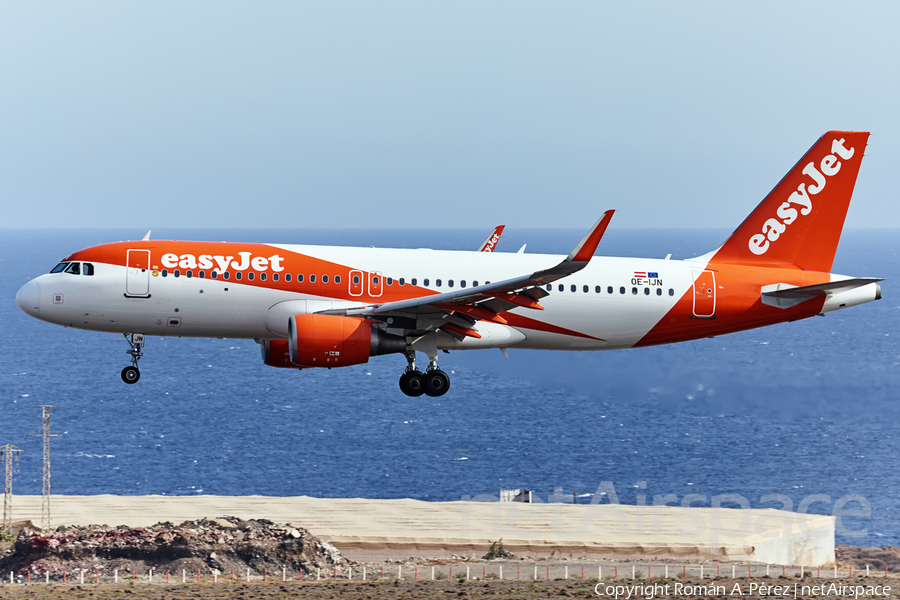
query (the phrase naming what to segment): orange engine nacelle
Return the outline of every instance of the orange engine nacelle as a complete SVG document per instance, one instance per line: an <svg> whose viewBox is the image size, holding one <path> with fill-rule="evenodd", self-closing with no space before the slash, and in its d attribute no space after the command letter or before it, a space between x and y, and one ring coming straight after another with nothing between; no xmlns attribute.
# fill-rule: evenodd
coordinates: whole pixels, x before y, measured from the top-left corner
<svg viewBox="0 0 900 600"><path fill-rule="evenodd" d="M315 367L335 368L368 362L370 356L404 351L406 345L405 338L389 334L372 327L372 321L361 318L313 314L299 314L289 318L289 359L293 366L302 368Z"/></svg>
<svg viewBox="0 0 900 600"><path fill-rule="evenodd" d="M260 342L263 361L265 365L282 368L298 368L298 365L293 364L290 360L290 350L288 340L282 340L263 340Z"/></svg>

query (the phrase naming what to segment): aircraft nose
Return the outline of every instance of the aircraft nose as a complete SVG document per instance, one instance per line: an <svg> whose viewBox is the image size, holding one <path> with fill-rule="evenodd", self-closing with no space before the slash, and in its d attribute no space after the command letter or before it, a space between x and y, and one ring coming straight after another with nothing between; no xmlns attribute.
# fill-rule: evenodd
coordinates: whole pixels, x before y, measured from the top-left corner
<svg viewBox="0 0 900 600"><path fill-rule="evenodd" d="M41 288L39 282L32 280L20 288L16 295L16 302L20 309L31 316L39 318L40 306Z"/></svg>

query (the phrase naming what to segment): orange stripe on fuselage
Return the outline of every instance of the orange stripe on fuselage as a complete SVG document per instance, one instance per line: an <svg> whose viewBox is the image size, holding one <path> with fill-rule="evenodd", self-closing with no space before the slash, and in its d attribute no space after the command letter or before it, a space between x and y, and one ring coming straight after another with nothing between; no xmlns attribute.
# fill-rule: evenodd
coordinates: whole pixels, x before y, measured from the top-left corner
<svg viewBox="0 0 900 600"><path fill-rule="evenodd" d="M160 271L164 268L168 269L170 278L175 268L179 269L183 277L186 270L191 270L196 278L200 270L206 271L206 280L226 282L230 285L241 285L325 297L330 299L351 301L364 304L389 302L439 294L432 290L407 283L401 287L397 278L390 274L380 273L382 294L378 296L370 295L368 281L363 282L361 295L350 295L350 272L358 269L265 244L218 242L172 241L157 240L145 242L120 242L102 245L80 250L65 258L64 261L81 261L110 264L125 267L128 250L145 249L151 252L151 270ZM180 266L172 267L163 265L162 256L169 254L177 255L180 263L183 257L193 257L194 262L202 256L226 258L230 255L229 265L242 260L241 253L249 253L250 260L257 257L268 259L276 255L282 259L277 264L282 270L277 272L270 263L265 269L256 270L250 267L242 271L244 277L237 281L233 275L238 271L231 267L226 270L232 274L227 282L220 275L218 279L212 280L210 274L212 270L218 270L218 261L213 259L211 268L188 267ZM304 275L304 282L295 281L298 274ZM283 278L289 272L292 280L288 283ZM316 283L309 282L310 275L316 275ZM250 272L254 273L254 280L249 280L246 275ZM328 283L322 283L322 275L328 276ZM275 273L279 273L279 281L272 281ZM268 276L264 282L260 277L263 272ZM392 278L392 285L385 284L388 277ZM341 278L340 283L335 283L335 275ZM363 271L368 279L369 274Z"/></svg>
<svg viewBox="0 0 900 600"><path fill-rule="evenodd" d="M672 309L637 343L635 347L656 345L684 341L735 332L814 316L820 312L825 301L824 297L813 298L790 308L781 308L763 304L761 300L761 287L776 283L785 283L798 286L818 284L830 281L830 274L792 269L758 268L711 264L706 270L715 271L716 289L716 303L714 319L697 318L693 316L693 286L687 290Z"/></svg>
<svg viewBox="0 0 900 600"><path fill-rule="evenodd" d="M501 313L510 326L546 332L601 341L605 340L584 333L554 325L513 313Z"/></svg>

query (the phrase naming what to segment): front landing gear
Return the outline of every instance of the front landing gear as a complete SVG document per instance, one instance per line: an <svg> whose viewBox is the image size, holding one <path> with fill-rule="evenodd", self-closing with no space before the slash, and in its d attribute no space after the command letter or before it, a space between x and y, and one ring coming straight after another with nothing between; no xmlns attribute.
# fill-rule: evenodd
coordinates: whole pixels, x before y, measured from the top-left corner
<svg viewBox="0 0 900 600"><path fill-rule="evenodd" d="M415 352L410 348L407 352L408 367L401 376L399 383L401 391L408 396L417 397L426 394L433 397L442 396L447 392L450 386L449 376L437 366L436 356L430 360L430 364L424 375L415 365Z"/></svg>
<svg viewBox="0 0 900 600"><path fill-rule="evenodd" d="M138 363L143 354L141 351L144 344L144 334L134 333L129 338L129 334L124 334L131 348L125 352L132 356L132 365L124 368L121 373L121 377L124 382L128 384L135 384L140 378L140 372L138 368Z"/></svg>

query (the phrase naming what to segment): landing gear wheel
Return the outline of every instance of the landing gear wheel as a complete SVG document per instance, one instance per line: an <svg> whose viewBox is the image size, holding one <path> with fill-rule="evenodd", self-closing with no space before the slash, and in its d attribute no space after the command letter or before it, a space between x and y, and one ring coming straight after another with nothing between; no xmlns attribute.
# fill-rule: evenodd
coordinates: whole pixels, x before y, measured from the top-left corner
<svg viewBox="0 0 900 600"><path fill-rule="evenodd" d="M424 382L424 390L427 395L435 397L444 395L448 390L450 386L450 380L448 375L443 371L439 369L433 369L426 372L423 378Z"/></svg>
<svg viewBox="0 0 900 600"><path fill-rule="evenodd" d="M425 388L423 379L423 375L419 370L405 371L401 376L399 383L400 388L403 393L408 396L416 397L420 396L425 392Z"/></svg>
<svg viewBox="0 0 900 600"><path fill-rule="evenodd" d="M140 372L136 367L132 366L128 366L122 369L121 376L122 380L126 383L130 384L134 384L139 380L140 376Z"/></svg>

